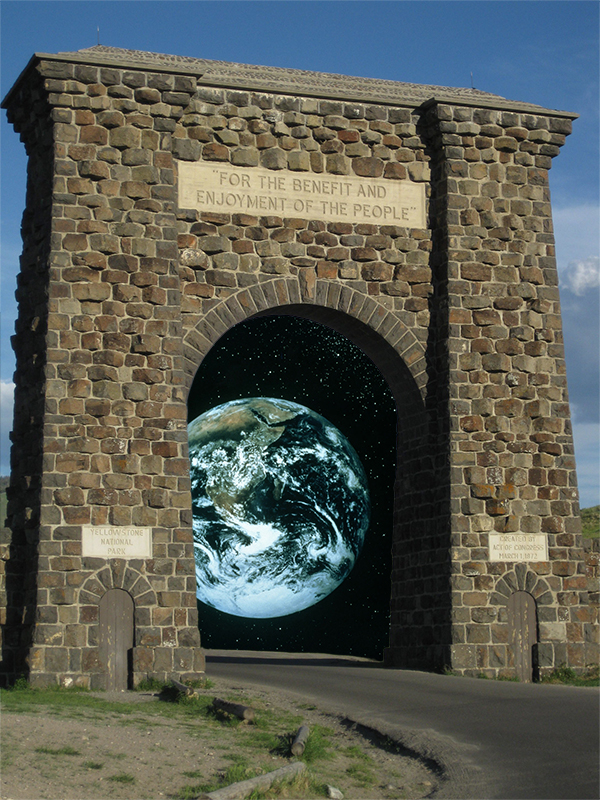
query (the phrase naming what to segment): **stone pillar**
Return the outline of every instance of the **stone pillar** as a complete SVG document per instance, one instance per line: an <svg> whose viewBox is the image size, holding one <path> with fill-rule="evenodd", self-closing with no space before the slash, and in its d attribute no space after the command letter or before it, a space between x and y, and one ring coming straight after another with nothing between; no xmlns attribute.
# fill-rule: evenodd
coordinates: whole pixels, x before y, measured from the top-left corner
<svg viewBox="0 0 600 800"><path fill-rule="evenodd" d="M572 129L570 119L439 104L432 107L439 132L447 266L448 337L452 546L452 667L468 673L512 674L512 654L506 643L507 596L518 589L530 592L536 600L539 631L537 666L541 674L565 662L575 667L585 667L582 617L587 601L571 427L569 413L548 176L552 160ZM511 533L543 534L550 558L514 564L490 560L490 537L499 534L508 542Z"/></svg>
<svg viewBox="0 0 600 800"><path fill-rule="evenodd" d="M37 587L24 598L12 588L11 612L23 608L28 627L20 631L29 657L14 667L28 670L31 683L73 682L101 689L105 677L97 646L98 600L115 586L130 592L135 602L134 683L145 677L193 676L204 669L197 622L186 423L187 412L182 360L182 330L177 241L175 183L171 145L172 111L188 103L196 81L185 77L127 73L83 64L43 61L20 85L8 115L34 154L30 167L29 205L25 215L23 271L16 345L18 386L10 517L16 533L12 547L29 548L26 575L37 575ZM82 553L82 526L149 527L152 535L152 558L92 558Z"/></svg>
<svg viewBox="0 0 600 800"><path fill-rule="evenodd" d="M600 539L584 539L585 567L589 600L589 606L580 611L580 620L583 624L585 644L585 663L589 665L598 665L600 658L600 626L599 622L600 588Z"/></svg>
<svg viewBox="0 0 600 800"><path fill-rule="evenodd" d="M23 249L16 293L19 306L19 314L12 343L16 356L14 419L11 437L15 445L11 453L11 483L7 491L10 529L2 527L2 535L8 538L2 545L3 566L5 571L0 618L2 625L2 663L4 675L12 677L28 672L26 660L29 654L36 619L44 620L44 615L37 615L37 594L47 592L43 582L38 583L38 533L42 517L41 500L44 459L43 445L45 418L44 390L49 306L49 282L47 266L50 253L52 192L54 177L53 124L46 91L40 76L34 73L20 92L14 112L14 124L25 146L28 157L26 206L22 221ZM58 609L46 613L49 622L58 618Z"/></svg>

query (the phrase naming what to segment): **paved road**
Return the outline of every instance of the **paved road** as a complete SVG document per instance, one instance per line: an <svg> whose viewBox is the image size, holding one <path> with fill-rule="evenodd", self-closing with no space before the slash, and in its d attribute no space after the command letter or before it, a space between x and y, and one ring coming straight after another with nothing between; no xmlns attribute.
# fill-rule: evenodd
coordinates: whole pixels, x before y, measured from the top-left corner
<svg viewBox="0 0 600 800"><path fill-rule="evenodd" d="M422 672L384 669L378 663L365 660L297 654L258 653L208 650L206 675L284 690L319 701L320 705L399 737L406 747L441 764L446 776L438 797L516 800L596 800L600 795L598 758L599 750L599 695L596 689L548 685L531 685L436 675Z"/></svg>

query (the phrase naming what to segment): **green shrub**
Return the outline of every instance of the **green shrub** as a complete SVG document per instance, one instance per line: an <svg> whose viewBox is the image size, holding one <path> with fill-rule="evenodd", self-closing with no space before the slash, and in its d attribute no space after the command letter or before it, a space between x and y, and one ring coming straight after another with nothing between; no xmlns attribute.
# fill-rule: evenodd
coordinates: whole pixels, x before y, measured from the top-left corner
<svg viewBox="0 0 600 800"><path fill-rule="evenodd" d="M583 687L589 686L590 687L600 685L599 667L595 665L587 669L585 673L581 675L576 673L573 669L563 664L553 670L550 674L543 677L541 682L544 683L569 685Z"/></svg>
<svg viewBox="0 0 600 800"><path fill-rule="evenodd" d="M135 783L135 777L127 773L123 773L118 775L109 776L107 780L118 783L125 784L131 784Z"/></svg>
<svg viewBox="0 0 600 800"><path fill-rule="evenodd" d="M53 748L45 746L35 748L35 752L52 755L66 755L73 756L80 755L80 752L70 746L64 746L60 748Z"/></svg>
<svg viewBox="0 0 600 800"><path fill-rule="evenodd" d="M582 533L584 538L598 538L600 535L600 505L588 508L581 509Z"/></svg>

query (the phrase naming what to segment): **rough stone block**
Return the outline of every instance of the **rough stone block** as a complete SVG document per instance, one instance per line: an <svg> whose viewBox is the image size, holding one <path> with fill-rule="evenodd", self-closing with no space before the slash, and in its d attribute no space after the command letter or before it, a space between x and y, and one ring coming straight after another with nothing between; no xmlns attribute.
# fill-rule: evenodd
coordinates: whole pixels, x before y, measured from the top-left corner
<svg viewBox="0 0 600 800"><path fill-rule="evenodd" d="M380 158L370 157L354 158L352 162L352 168L356 175L366 177L380 177L384 171L384 163Z"/></svg>
<svg viewBox="0 0 600 800"><path fill-rule="evenodd" d="M350 170L351 160L346 156L340 153L334 153L327 156L326 161L326 170L330 173L340 175L346 175L350 174Z"/></svg>

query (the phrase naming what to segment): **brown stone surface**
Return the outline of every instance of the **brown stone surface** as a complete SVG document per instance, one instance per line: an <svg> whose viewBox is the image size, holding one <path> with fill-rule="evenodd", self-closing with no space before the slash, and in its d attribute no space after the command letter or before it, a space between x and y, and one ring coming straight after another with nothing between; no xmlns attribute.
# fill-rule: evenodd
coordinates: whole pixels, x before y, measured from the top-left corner
<svg viewBox="0 0 600 800"><path fill-rule="evenodd" d="M506 603L512 591L529 591L536 599L540 626L539 667L546 671L564 662L581 669L597 644L588 599L597 595L579 579L596 567L583 560L563 351L548 179L551 154L544 150L550 131L569 133L570 119L481 93L481 107L460 104L463 90L445 90L452 101L412 102L402 90L379 83L398 105L301 97L274 87L242 92L211 85L209 75L152 70L152 53L134 57L105 47L81 55L112 60L111 70L92 68L93 80L71 89L74 73L89 68L64 56L32 64L6 101L10 120L28 147L30 185L18 295L16 409L9 514L12 536L5 578L8 603L3 656L8 673L29 669L40 682L89 674L98 688L105 679L97 644L97 603L103 592L116 587L130 592L137 608L133 676L189 673L202 668L195 607L186 425L186 392L204 355L228 328L247 317L282 307L337 327L367 351L387 379L398 403L399 453L393 556L390 642L385 661L404 667L452 668L467 674L509 675L514 662L506 637ZM409 228L375 219L359 224L246 213L217 213L176 207L178 163L201 160L248 170L259 167L309 175L362 176L366 192L371 178L425 185L429 227ZM78 557L83 524L152 526L155 558L124 562ZM490 563L488 532L542 532L548 539L550 563ZM59 94L46 88L46 80L64 82ZM178 543L186 544L184 556L167 556ZM242 71L235 80L259 80Z"/></svg>

